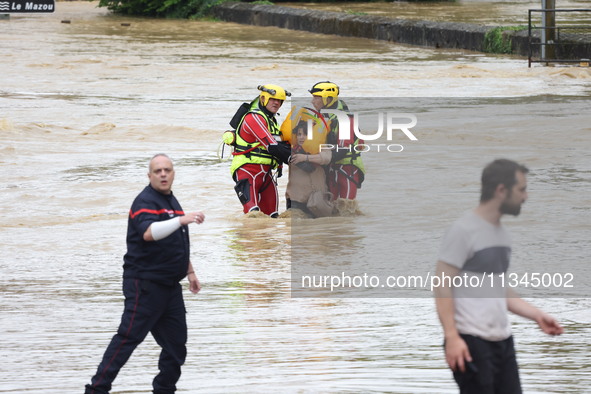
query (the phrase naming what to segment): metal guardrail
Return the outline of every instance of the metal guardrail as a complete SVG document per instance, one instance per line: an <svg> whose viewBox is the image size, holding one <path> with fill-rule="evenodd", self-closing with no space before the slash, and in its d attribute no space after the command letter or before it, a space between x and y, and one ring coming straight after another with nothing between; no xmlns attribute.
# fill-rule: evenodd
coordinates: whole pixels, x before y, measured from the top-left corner
<svg viewBox="0 0 591 394"><path fill-rule="evenodd" d="M528 41L529 45L528 68L533 63L578 63L583 66L589 66L591 55L591 9L528 9ZM568 24L562 21L559 24L555 17L553 25L547 26L534 26L532 23L532 13L541 13L543 20L549 13L554 13L554 16L563 14L574 13L588 13L590 22L583 22L583 24ZM534 49L538 49L539 55L536 59L534 56ZM539 37L534 37L534 31L540 31ZM553 57L548 57L544 56L547 51ZM550 39L543 39L549 35ZM572 56L566 56L566 54L572 54Z"/></svg>

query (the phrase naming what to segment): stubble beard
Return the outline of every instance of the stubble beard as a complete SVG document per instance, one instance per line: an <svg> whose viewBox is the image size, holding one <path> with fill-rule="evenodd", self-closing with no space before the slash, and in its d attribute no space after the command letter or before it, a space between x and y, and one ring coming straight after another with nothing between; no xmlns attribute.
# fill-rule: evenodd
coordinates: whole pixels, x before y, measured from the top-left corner
<svg viewBox="0 0 591 394"><path fill-rule="evenodd" d="M514 216L518 216L520 214L521 208L521 204L518 204L512 205L506 202L503 202L500 207L500 211L502 214L506 214Z"/></svg>

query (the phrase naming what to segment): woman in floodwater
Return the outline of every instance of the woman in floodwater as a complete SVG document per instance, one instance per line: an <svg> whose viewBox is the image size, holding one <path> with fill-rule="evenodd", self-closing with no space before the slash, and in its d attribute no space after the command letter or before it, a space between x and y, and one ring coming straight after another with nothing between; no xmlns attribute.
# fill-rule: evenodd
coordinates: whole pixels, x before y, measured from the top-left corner
<svg viewBox="0 0 591 394"><path fill-rule="evenodd" d="M314 213L308 209L307 204L312 193L317 191L323 194L327 192L328 188L326 182L326 171L324 166L330 162L331 156L331 151L326 151L312 154L304 149L307 135L307 122L301 119L294 129L295 133L292 136L292 153L290 164L289 179L286 192L287 208L296 209L300 210L312 217L319 217L318 213ZM322 125L321 121L318 125Z"/></svg>

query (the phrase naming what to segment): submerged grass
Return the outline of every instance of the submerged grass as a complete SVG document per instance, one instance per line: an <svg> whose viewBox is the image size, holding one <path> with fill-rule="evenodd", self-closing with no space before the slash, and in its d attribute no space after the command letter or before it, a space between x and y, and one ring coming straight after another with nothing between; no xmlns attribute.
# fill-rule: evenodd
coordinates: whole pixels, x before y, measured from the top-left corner
<svg viewBox="0 0 591 394"><path fill-rule="evenodd" d="M520 31L527 30L529 26L523 25L518 26L501 26L493 29L486 33L484 38L483 47L483 52L489 53L504 54L512 54L512 40L510 35L503 34L507 31Z"/></svg>

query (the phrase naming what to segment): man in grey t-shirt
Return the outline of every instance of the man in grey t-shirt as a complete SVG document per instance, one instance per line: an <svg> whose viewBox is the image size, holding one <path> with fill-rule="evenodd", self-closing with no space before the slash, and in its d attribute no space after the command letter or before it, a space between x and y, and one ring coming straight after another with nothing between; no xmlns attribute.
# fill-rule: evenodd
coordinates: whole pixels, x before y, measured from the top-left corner
<svg viewBox="0 0 591 394"><path fill-rule="evenodd" d="M444 238L437 263L437 276L448 280L442 280L442 286L435 289L437 311L444 331L446 360L453 372L461 393L491 394L495 393L512 394L521 393L521 388L510 326L507 314L508 311L535 321L544 332L551 335L560 335L564 330L554 318L518 297L515 293L502 285L502 278L509 266L511 248L510 237L499 221L504 214L517 216L527 197L526 167L506 159L492 161L483 171L480 203L475 210L467 212L451 226ZM480 286L480 281L486 277L485 286Z"/></svg>

